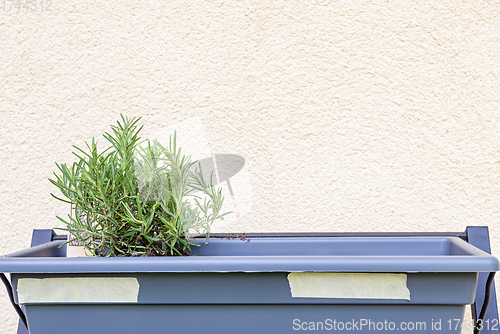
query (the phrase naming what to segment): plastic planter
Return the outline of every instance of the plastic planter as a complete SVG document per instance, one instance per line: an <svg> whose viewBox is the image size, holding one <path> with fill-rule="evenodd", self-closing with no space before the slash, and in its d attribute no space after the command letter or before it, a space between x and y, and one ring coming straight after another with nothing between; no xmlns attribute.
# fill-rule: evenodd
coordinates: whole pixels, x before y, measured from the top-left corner
<svg viewBox="0 0 500 334"><path fill-rule="evenodd" d="M456 237L254 237L241 240L237 238L217 238L194 249L191 257L109 258L65 258L65 247L57 248L65 241L54 241L0 258L0 272L10 273L15 301L24 306L31 334L102 333L295 333L299 331L319 330L350 333L415 331L421 333L459 333L461 329L454 319L462 319L466 305L474 303L478 272L493 272L499 269L498 259Z"/></svg>

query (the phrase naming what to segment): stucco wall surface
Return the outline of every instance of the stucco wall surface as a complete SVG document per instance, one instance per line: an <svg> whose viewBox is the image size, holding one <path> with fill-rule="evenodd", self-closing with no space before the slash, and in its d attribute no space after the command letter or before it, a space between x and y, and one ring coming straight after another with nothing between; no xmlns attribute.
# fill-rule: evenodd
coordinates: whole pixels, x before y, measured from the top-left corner
<svg viewBox="0 0 500 334"><path fill-rule="evenodd" d="M245 158L244 168L230 180L231 194L227 182L220 183L226 196L226 209L235 212L213 228L218 232L312 231L463 231L467 225L489 225L494 255L500 256L500 163L500 4L496 1L273 1L94 1L52 0L51 11L28 12L23 8L0 9L0 255L28 247L32 229L61 226L55 216L68 214L70 208L49 196L57 191L48 181L58 162L72 162L72 145L83 146L84 142L109 130L109 125L119 119L119 114L142 117L143 137L165 140L177 129L181 146L198 160L218 154L236 154ZM3 287L0 291L0 334L15 334L16 318Z"/></svg>

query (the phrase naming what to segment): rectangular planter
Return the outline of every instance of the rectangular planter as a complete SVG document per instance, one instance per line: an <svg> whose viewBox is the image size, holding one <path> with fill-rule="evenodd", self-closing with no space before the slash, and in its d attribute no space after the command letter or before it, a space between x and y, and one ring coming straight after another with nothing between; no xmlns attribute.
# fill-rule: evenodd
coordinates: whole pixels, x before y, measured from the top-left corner
<svg viewBox="0 0 500 334"><path fill-rule="evenodd" d="M254 237L242 240L238 238L216 238L193 249L193 257L110 258L65 258L65 247L57 248L64 241L54 241L0 258L0 272L10 273L16 302L24 305L31 334L102 333L176 333L198 331L204 333L294 333L305 330L318 330L350 333L374 331L383 332L416 331L420 333L459 333L455 319L462 319L466 305L474 302L478 273L498 271L498 260L457 237L319 237Z"/></svg>

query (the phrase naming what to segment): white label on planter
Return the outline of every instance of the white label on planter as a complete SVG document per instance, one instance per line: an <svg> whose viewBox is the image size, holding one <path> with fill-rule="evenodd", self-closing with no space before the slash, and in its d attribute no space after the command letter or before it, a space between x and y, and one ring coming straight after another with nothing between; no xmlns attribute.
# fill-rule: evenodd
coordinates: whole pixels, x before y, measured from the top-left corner
<svg viewBox="0 0 500 334"><path fill-rule="evenodd" d="M139 284L136 278L132 277L117 277L113 278L105 277L77 277L73 278L46 278L42 279L30 278L20 278L17 285L18 299L20 304L33 303L138 303Z"/></svg>
<svg viewBox="0 0 500 334"><path fill-rule="evenodd" d="M319 298L348 298L371 299L401 299L410 300L410 292L406 286L407 278L407 274L369 273L328 273L306 272L293 272L288 275L288 279L291 291L292 297Z"/></svg>

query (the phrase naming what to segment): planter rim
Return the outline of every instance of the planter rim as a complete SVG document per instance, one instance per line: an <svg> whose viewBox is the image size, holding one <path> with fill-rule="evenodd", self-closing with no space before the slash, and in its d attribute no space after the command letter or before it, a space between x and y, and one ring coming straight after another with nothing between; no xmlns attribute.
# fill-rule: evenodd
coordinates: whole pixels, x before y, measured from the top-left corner
<svg viewBox="0 0 500 334"><path fill-rule="evenodd" d="M149 272L174 272L178 273L201 272L225 273L230 272L402 272L410 273L423 272L491 272L499 270L499 261L493 256L471 245L458 237L438 237L303 237L252 238L251 241L235 239L211 239L208 246L201 245L199 255L183 257L126 257L104 258L93 257L77 258L66 258L59 247L65 240L58 240L0 257L0 272L7 273L126 273ZM341 248L348 244L355 249L364 247L367 254L350 255L320 254L301 255L297 254L285 255L279 253L287 243L301 246L314 252L315 248L320 246L330 253L332 248ZM278 250L277 255L251 255L238 254L234 255L210 255L210 249L214 249L221 254L232 246L234 250L252 247L258 251L268 246L270 250ZM447 246L448 252L431 254L425 248L434 243ZM422 253L399 255L399 251L409 246L422 248ZM370 255L370 251L378 247L394 248L391 254Z"/></svg>

